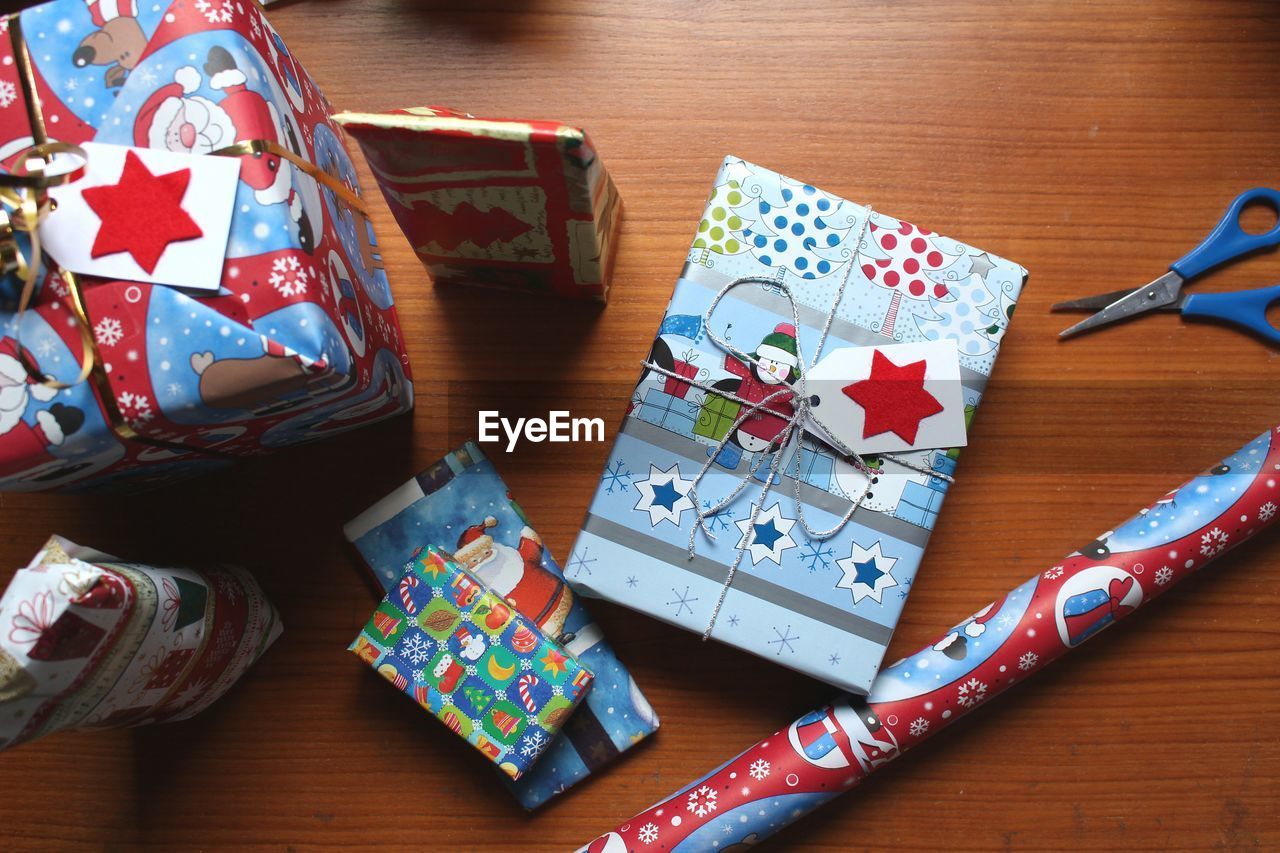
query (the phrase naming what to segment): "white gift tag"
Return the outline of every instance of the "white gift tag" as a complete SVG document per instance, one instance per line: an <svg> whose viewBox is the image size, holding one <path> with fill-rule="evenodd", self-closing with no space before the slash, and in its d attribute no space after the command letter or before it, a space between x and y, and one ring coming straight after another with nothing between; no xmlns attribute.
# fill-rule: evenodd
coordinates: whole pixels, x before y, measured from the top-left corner
<svg viewBox="0 0 1280 853"><path fill-rule="evenodd" d="M965 446L967 439L958 353L952 341L892 344L873 347L847 347L834 350L820 359L809 371L806 385L812 402L805 428L837 446L841 444L860 454Z"/></svg>
<svg viewBox="0 0 1280 853"><path fill-rule="evenodd" d="M87 162L83 178L48 191L57 205L39 228L43 247L61 267L80 274L215 291L220 287L240 168L239 158L206 156L86 142Z"/></svg>

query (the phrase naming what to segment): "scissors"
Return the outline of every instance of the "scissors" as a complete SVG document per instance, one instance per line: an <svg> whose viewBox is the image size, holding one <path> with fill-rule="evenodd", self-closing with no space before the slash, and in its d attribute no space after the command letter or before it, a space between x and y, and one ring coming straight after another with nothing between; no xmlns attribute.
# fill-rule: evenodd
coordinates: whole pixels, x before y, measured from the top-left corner
<svg viewBox="0 0 1280 853"><path fill-rule="evenodd" d="M1235 198L1215 228L1199 245L1169 267L1169 271L1136 290L1124 290L1058 303L1051 307L1053 311L1096 311L1091 316L1062 331L1059 336L1064 338L1153 311L1178 311L1184 318L1207 319L1225 322L1258 335L1273 345L1280 345L1280 329L1270 323L1266 315L1269 308L1280 301L1280 285L1258 289L1219 293L1181 295L1183 285L1212 268L1258 250L1280 244L1280 221L1263 233L1254 234L1244 231L1239 221L1243 208L1251 202L1262 201L1280 213L1280 192L1267 188L1252 188Z"/></svg>

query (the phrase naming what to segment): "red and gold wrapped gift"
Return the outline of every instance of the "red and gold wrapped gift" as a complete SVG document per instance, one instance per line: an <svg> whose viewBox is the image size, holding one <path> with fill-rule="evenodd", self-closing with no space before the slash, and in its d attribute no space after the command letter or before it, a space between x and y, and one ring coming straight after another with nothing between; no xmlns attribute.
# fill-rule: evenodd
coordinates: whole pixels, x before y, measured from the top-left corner
<svg viewBox="0 0 1280 853"><path fill-rule="evenodd" d="M378 114L344 113L334 117L360 145L401 228L436 281L483 285L575 298L606 299L621 213L620 197L585 131L556 122L484 119L441 107L424 107Z"/></svg>

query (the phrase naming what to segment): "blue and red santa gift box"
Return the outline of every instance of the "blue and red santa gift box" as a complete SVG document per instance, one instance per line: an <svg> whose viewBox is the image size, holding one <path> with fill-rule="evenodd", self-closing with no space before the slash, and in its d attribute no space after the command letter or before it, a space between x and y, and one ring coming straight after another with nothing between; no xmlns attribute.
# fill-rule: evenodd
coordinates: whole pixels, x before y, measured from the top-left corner
<svg viewBox="0 0 1280 853"><path fill-rule="evenodd" d="M382 589L392 592L402 573L404 560L424 543L439 542L455 548L452 558L563 645L596 676L592 689L534 767L507 785L524 807L534 809L595 774L605 773L613 761L648 738L659 726L658 716L583 604L568 588L562 571L495 468L475 443L467 442L380 500L347 524L343 530Z"/></svg>
<svg viewBox="0 0 1280 853"><path fill-rule="evenodd" d="M103 180L117 191L112 205L94 206L78 242L93 245L92 264L116 263L111 274L76 269L79 288L59 272L72 267L51 257L65 203L39 225L43 246L27 305L20 296L25 282L12 267L0 282L0 489L106 488L124 481L163 481L236 458L331 434L408 410L413 389L392 297L341 130L329 120L330 106L255 4L223 1L138 4L124 0L55 0L5 20L0 45L0 156L7 171L0 185L31 166L30 147L51 139L86 151L88 181ZM197 288L161 275L172 259L201 242L211 242L212 262L187 266L220 270L209 287ZM133 153L146 181L129 183L125 172L93 177L117 146ZM200 185L205 160L238 162L238 178ZM141 193L176 189L176 210L165 220ZM205 209L224 193L230 222L220 232L205 224ZM183 158L190 168L167 166L159 158ZM30 253L26 234L18 234L16 247ZM38 98L24 97L26 83Z"/></svg>

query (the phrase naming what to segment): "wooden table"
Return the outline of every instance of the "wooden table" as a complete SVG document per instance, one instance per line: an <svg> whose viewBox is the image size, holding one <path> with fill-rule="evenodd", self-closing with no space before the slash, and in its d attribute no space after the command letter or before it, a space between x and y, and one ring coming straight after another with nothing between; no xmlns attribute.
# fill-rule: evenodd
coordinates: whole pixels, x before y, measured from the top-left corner
<svg viewBox="0 0 1280 853"><path fill-rule="evenodd" d="M674 790L821 701L829 687L604 603L591 608L663 719L653 741L534 816L525 816L480 760L343 651L374 603L340 532L341 522L475 432L475 410L498 398L512 415L566 408L618 424L721 157L731 152L1022 262L1032 277L888 659L906 653L1279 420L1280 352L1228 330L1159 315L1061 345L1052 301L1147 281L1204 235L1237 191L1280 180L1280 15L1270 2L945 2L921 4L503 0L308 0L271 13L287 42L338 108L376 109L444 103L485 115L557 118L589 127L626 201L614 297L605 311L478 292L434 291L378 198L375 213L418 381L415 415L158 493L127 499L0 495L0 565L23 565L51 531L144 562L226 559L255 568L285 616L286 633L243 683L195 722L135 730L59 734L0 756L0 831L5 847L275 848L351 844L442 850L568 850ZM1152 607L784 835L774 849L918 848L969 849L1266 848L1279 846L1280 747L1277 743L1280 555L1275 537L1247 545ZM557 555L567 555L609 445L527 445L494 459ZM1204 291L1260 286L1280 280L1280 257L1272 253L1212 274Z"/></svg>

